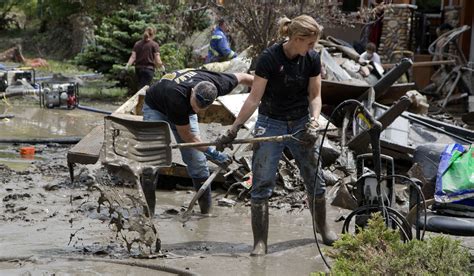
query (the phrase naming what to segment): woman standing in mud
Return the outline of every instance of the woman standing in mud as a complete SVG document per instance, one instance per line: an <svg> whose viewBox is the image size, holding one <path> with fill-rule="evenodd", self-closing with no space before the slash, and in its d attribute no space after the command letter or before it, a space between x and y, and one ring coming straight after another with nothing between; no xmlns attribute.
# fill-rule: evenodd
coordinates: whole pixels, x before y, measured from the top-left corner
<svg viewBox="0 0 474 276"><path fill-rule="evenodd" d="M267 243L269 219L268 206L268 200L274 190L276 170L284 148L288 148L295 159L303 178L308 197L310 211L315 210L317 214L312 216L325 244L330 245L337 239L337 235L329 229L326 218L325 182L322 176L322 170L316 170L316 161L319 153L315 143L317 136L318 120L321 109L321 67L319 54L313 49L320 36L322 28L311 16L301 15L291 20L285 17L279 21L279 32L282 37L289 37L285 41L275 44L263 51L257 62L254 80L250 94L244 104L232 126L225 135L221 136L218 140L222 148L234 140L240 127L244 124L255 110L259 108L258 117L255 127L256 136L262 137L298 133L298 138L308 143L304 147L298 141L272 142L255 144L252 163L253 179L251 194L251 216L254 245L251 256L267 254Z"/></svg>

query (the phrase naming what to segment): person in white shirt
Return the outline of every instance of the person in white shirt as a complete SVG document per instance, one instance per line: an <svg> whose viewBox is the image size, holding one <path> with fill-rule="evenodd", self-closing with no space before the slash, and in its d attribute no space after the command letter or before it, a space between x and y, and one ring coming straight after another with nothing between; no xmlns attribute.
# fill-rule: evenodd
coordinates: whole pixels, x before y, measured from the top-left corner
<svg viewBox="0 0 474 276"><path fill-rule="evenodd" d="M378 64L381 64L380 56L376 53L376 45L374 44L375 43L369 42L366 47L366 51L362 53L359 59L359 62L362 63L368 63L371 61Z"/></svg>

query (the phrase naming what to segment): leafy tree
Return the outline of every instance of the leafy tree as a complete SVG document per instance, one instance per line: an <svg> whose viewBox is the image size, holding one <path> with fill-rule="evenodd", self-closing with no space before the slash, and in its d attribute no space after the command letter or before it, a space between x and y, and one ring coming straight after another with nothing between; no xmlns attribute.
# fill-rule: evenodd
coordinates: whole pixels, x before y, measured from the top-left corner
<svg viewBox="0 0 474 276"><path fill-rule="evenodd" d="M37 0L37 12L38 16L41 21L41 26L40 31L42 32L47 31L49 26L55 27L59 24L63 24L69 20L69 16L80 13L85 14L100 20L103 17L109 15L115 11L123 9L127 9L141 2L142 1L137 0L115 1L117 0Z"/></svg>
<svg viewBox="0 0 474 276"><path fill-rule="evenodd" d="M187 8L183 9L182 13L183 15L183 31L188 33L192 33L194 31L201 31L207 28L211 24L211 20L208 14L208 6L198 2L194 3Z"/></svg>
<svg viewBox="0 0 474 276"><path fill-rule="evenodd" d="M214 4L210 7L220 16L227 17L233 27L239 32L243 33L243 37L241 37L241 45L253 46L251 54L255 57L266 48L272 44L278 39L277 34L278 28L277 23L278 19L284 16L291 18L301 14L307 14L312 16L320 23L324 26L324 24L347 24L346 16L342 14L338 6L337 1L315 0L292 0L288 1L252 0L243 0L239 1L226 1L224 6Z"/></svg>
<svg viewBox="0 0 474 276"><path fill-rule="evenodd" d="M0 30L7 30L13 28L20 29L19 23L16 19L15 15L12 13L15 9L19 10L24 9L28 9L32 5L31 1L27 0L2 0L0 3Z"/></svg>

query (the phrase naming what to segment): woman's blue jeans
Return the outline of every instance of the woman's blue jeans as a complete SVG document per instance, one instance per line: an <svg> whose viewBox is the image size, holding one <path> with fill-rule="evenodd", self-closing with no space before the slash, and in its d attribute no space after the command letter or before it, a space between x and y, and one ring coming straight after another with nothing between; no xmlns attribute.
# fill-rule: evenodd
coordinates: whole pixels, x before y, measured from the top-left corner
<svg viewBox="0 0 474 276"><path fill-rule="evenodd" d="M252 168L253 175L251 195L252 200L257 202L268 199L272 194L275 185L276 173L284 148L287 147L293 156L300 171L307 193L312 196L314 192L317 196L324 195L325 191L325 182L322 176L322 171L320 167L317 171L316 166L318 155L318 142L313 146L308 146L295 140L290 140L283 142L263 142L254 144ZM305 129L305 125L308 121L308 117L304 117L300 119L292 121L284 121L276 120L260 114L255 125L255 137L263 137L293 134ZM296 135L296 138L302 138L303 130Z"/></svg>
<svg viewBox="0 0 474 276"><path fill-rule="evenodd" d="M209 177L209 170L207 164L207 159L203 152L192 148L184 148L180 150L184 162L187 166L187 171L190 177L194 179L205 179ZM176 126L170 122L167 116L159 111L151 108L145 103L143 106L143 121L154 121L158 120L163 121L167 121L170 125L172 131L177 142L182 143L184 142L180 137L176 130ZM196 114L194 114L189 116L191 132L199 136L199 131L198 118Z"/></svg>

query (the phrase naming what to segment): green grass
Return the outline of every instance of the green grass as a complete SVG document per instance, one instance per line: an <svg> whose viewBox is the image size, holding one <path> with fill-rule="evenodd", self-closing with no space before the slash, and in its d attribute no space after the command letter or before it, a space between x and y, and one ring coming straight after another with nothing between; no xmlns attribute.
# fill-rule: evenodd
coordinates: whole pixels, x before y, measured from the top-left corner
<svg viewBox="0 0 474 276"><path fill-rule="evenodd" d="M83 67L75 65L74 63L67 61L59 61L48 59L47 61L49 66L44 68L37 68L35 69L38 75L49 75L55 73L60 73L67 76L83 74L87 74L94 73L93 71Z"/></svg>
<svg viewBox="0 0 474 276"><path fill-rule="evenodd" d="M125 88L111 87L113 88L103 87L95 87L89 86L87 87L80 87L79 90L79 94L80 98L84 98L96 100L104 100L108 99L116 101L119 101L124 100L127 96L127 89Z"/></svg>

